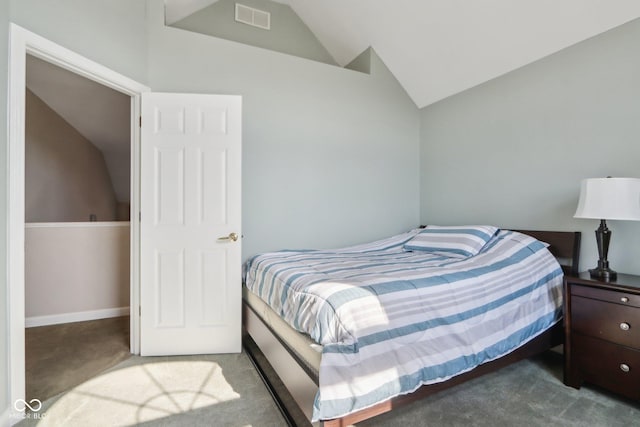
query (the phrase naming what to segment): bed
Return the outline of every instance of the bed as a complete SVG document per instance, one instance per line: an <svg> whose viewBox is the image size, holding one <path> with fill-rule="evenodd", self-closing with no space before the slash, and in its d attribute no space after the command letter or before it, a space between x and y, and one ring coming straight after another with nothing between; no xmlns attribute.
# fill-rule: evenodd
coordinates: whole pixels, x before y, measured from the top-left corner
<svg viewBox="0 0 640 427"><path fill-rule="evenodd" d="M510 231L488 226L441 227L428 226L367 244L333 250L278 251L253 257L245 265L244 311L245 347L292 425L322 424L326 426L349 425L395 408L403 404L545 350L561 342L562 277L565 272L577 272L580 234L571 232Z"/></svg>

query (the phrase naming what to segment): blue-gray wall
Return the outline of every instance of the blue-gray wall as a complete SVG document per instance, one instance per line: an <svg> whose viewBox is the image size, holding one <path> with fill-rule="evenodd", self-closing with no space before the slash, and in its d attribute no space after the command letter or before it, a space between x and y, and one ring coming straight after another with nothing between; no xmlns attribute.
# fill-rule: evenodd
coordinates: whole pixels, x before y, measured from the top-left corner
<svg viewBox="0 0 640 427"><path fill-rule="evenodd" d="M271 13L271 30L266 30L235 21L235 8L236 0L221 0L171 25L172 26L246 44L335 65L335 61L306 25L291 8L290 6L268 0L241 0L241 4Z"/></svg>
<svg viewBox="0 0 640 427"><path fill-rule="evenodd" d="M149 84L155 91L238 94L243 96L243 250L245 258L261 251L297 247L333 247L361 242L406 230L419 223L419 164L419 111L395 79L375 54L371 54L371 75L162 25L162 11L150 7L149 40Z"/></svg>
<svg viewBox="0 0 640 427"><path fill-rule="evenodd" d="M451 224L470 223L489 223L507 227L583 231L582 268L594 268L597 258L594 233L599 221L574 219L581 178L609 176L640 177L640 20L636 20L421 110L421 219L423 223ZM612 268L623 272L640 274L640 222L609 221L609 227L613 232L609 258Z"/></svg>
<svg viewBox="0 0 640 427"><path fill-rule="evenodd" d="M143 84L147 80L146 59L147 50L146 45L147 40L146 25L146 0L57 0L53 1L43 0L11 0L11 21L33 32Z"/></svg>

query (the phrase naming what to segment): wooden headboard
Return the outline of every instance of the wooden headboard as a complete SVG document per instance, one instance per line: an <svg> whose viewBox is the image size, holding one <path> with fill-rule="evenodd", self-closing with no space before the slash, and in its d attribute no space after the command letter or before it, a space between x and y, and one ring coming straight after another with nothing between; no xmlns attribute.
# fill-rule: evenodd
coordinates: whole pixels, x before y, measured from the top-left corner
<svg viewBox="0 0 640 427"><path fill-rule="evenodd" d="M548 249L557 259L561 266L565 274L577 275L579 272L579 261L581 238L581 232L542 231L538 230L513 230L533 237L550 245ZM420 225L420 228L425 228L427 225Z"/></svg>
<svg viewBox="0 0 640 427"><path fill-rule="evenodd" d="M579 273L579 263L581 232L539 231L531 230L513 230L533 237L545 243L549 244L548 250L557 258L565 273L575 275Z"/></svg>

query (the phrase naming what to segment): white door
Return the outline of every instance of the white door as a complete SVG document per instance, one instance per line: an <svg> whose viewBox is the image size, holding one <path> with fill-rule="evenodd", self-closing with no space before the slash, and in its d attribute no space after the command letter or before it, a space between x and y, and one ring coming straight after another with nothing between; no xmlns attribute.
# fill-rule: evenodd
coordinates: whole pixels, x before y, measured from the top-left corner
<svg viewBox="0 0 640 427"><path fill-rule="evenodd" d="M240 352L241 345L241 98L237 96L155 93L144 93L142 99L141 148L141 252L140 256L141 304L141 355L166 355Z"/></svg>

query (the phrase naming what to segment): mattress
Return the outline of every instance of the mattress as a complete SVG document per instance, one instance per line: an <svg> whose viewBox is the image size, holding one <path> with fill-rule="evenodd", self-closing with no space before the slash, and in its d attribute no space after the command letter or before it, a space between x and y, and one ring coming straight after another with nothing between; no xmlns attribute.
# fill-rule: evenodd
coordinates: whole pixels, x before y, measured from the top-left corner
<svg viewBox="0 0 640 427"><path fill-rule="evenodd" d="M316 343L307 335L297 331L288 324L264 302L261 298L244 288L243 289L243 298L245 302L260 318L267 327L284 342L289 350L295 353L295 355L311 372L317 380L321 357L322 346Z"/></svg>

